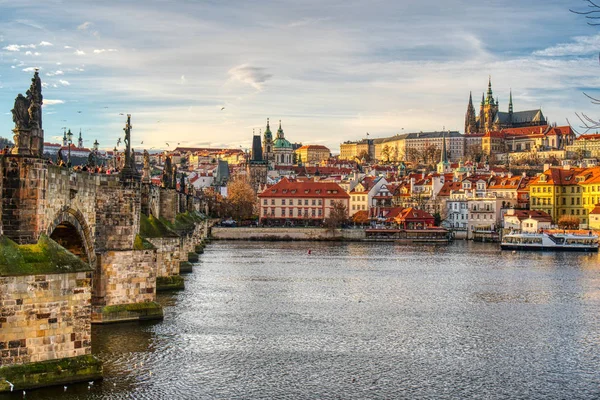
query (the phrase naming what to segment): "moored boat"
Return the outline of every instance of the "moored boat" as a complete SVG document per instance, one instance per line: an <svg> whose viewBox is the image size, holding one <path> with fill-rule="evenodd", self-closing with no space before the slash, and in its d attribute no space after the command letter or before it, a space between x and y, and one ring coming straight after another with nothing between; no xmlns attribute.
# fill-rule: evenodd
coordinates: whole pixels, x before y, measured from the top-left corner
<svg viewBox="0 0 600 400"><path fill-rule="evenodd" d="M598 236L590 234L586 235L565 233L552 234L546 233L511 233L507 234L502 238L501 247L504 250L522 250L555 251L571 251L594 252L598 252Z"/></svg>

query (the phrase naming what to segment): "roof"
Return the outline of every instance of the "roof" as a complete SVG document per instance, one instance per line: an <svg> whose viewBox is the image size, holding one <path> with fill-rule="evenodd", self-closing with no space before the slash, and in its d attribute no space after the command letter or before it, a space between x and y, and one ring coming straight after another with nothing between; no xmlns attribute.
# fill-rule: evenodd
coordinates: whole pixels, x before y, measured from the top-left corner
<svg viewBox="0 0 600 400"><path fill-rule="evenodd" d="M513 210L514 214L511 215L507 214L504 216L509 217L516 217L520 221L530 218L542 222L552 222L552 217L547 213L543 211L535 210Z"/></svg>
<svg viewBox="0 0 600 400"><path fill-rule="evenodd" d="M257 196L260 198L282 197L309 198L321 197L326 198L349 199L351 197L338 184L333 182L309 181L291 181L284 177L281 181L267 189Z"/></svg>
<svg viewBox="0 0 600 400"><path fill-rule="evenodd" d="M577 168L566 169L560 168L550 168L531 181L529 185L574 185L578 183L575 177L585 169ZM541 178L545 176L545 181Z"/></svg>
<svg viewBox="0 0 600 400"><path fill-rule="evenodd" d="M545 123L545 117L544 117L541 109L537 109L535 110L530 110L515 112L511 114L507 112L497 112L496 117L494 122L498 122L506 124L534 123Z"/></svg>
<svg viewBox="0 0 600 400"><path fill-rule="evenodd" d="M453 191L457 191L462 189L462 182L452 181L446 181L440 190L438 194L438 196L440 196L444 197L445 196L449 197L451 193L449 192Z"/></svg>
<svg viewBox="0 0 600 400"><path fill-rule="evenodd" d="M401 221L415 221L430 220L434 220L434 217L430 214L422 210L411 207L403 209L396 218L396 220Z"/></svg>
<svg viewBox="0 0 600 400"><path fill-rule="evenodd" d="M589 214L600 214L600 204L596 204L595 207Z"/></svg>
<svg viewBox="0 0 600 400"><path fill-rule="evenodd" d="M280 148L293 148L292 144L286 139L284 138L278 138L276 139L275 140L273 146L275 149Z"/></svg>
<svg viewBox="0 0 600 400"><path fill-rule="evenodd" d="M303 146L297 149L296 150L296 151L305 150L325 150L329 152L330 150L326 146L320 145L303 145Z"/></svg>

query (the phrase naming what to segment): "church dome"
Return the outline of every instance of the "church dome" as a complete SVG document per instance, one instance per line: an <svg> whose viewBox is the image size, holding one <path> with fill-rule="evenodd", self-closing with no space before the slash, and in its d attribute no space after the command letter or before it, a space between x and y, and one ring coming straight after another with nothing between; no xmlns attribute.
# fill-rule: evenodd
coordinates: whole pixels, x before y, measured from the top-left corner
<svg viewBox="0 0 600 400"><path fill-rule="evenodd" d="M292 145L287 139L283 138L276 138L274 142L274 148L277 149L292 149L293 147Z"/></svg>

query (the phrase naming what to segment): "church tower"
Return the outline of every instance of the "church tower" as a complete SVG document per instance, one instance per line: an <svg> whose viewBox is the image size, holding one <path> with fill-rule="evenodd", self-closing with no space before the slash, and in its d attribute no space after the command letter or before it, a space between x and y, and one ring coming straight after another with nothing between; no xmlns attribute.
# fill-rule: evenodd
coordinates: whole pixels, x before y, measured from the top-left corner
<svg viewBox="0 0 600 400"><path fill-rule="evenodd" d="M83 142L81 129L80 129L78 141L78 148L83 148Z"/></svg>
<svg viewBox="0 0 600 400"><path fill-rule="evenodd" d="M267 123L265 131L263 137L263 157L264 161L271 162L274 160L273 155L273 138L272 133L270 129L269 118L267 118Z"/></svg>
<svg viewBox="0 0 600 400"><path fill-rule="evenodd" d="M437 166L437 172L441 174L447 173L451 172L451 166L448 160L445 133L444 131L442 134L442 142L443 140L440 161Z"/></svg>
<svg viewBox="0 0 600 400"><path fill-rule="evenodd" d="M464 133L466 134L477 133L476 119L475 108L474 110L472 99L472 93L470 93L468 106L465 118L465 128Z"/></svg>

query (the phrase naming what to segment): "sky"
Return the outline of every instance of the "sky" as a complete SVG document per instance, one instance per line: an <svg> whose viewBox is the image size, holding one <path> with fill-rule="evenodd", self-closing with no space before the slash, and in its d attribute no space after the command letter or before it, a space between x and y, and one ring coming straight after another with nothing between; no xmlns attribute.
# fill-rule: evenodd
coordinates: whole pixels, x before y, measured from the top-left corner
<svg viewBox="0 0 600 400"><path fill-rule="evenodd" d="M583 93L600 96L600 27L588 26L584 17L571 13L569 9L585 10L588 4L582 0L489 0L481 3L464 0L425 1L409 0L283 0L169 1L165 0L121 1L0 1L0 136L12 137L12 109L16 95L27 91L34 68L39 68L44 88L43 123L46 141L59 142L64 127L82 135L88 148L97 139L101 148L113 148L122 135L127 113L132 115L132 144L135 149L172 149L176 146L250 148L253 132L263 131L268 117L275 129L280 119L288 141L326 145L336 154L343 141L390 136L399 133L448 129L463 132L467 101L472 90L476 108L491 76L494 94L506 112L511 88L515 111L540 108L551 122L577 125L576 112L599 117L600 106L591 104Z"/></svg>

